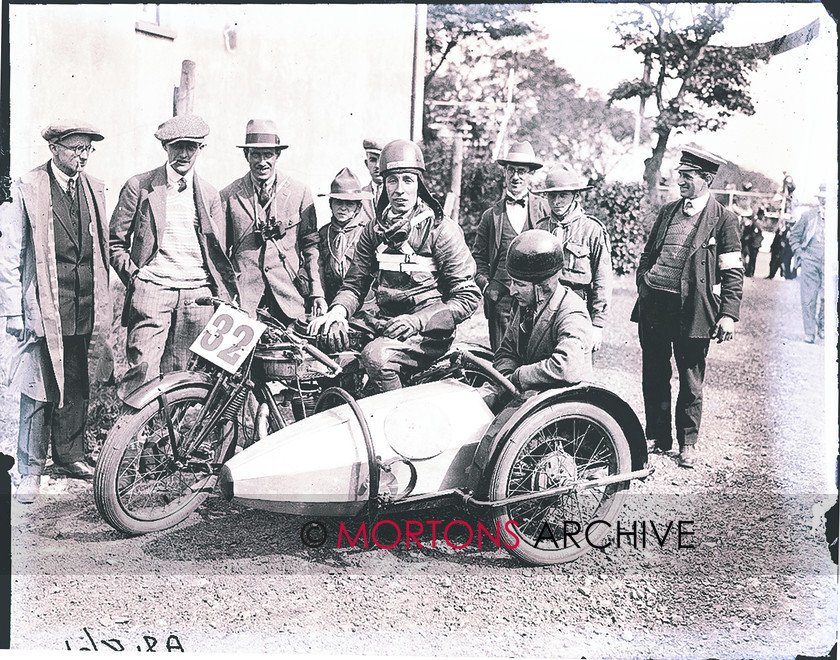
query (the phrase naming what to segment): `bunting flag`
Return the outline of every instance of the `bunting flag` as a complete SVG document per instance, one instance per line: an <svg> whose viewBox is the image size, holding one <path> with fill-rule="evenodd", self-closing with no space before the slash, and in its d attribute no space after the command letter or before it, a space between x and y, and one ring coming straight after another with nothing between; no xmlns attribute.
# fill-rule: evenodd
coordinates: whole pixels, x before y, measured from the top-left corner
<svg viewBox="0 0 840 660"><path fill-rule="evenodd" d="M747 47L731 47L732 50L739 50L747 48L758 50L757 54L762 57L771 57L811 42L819 34L819 17L809 24L793 32L768 42L753 44Z"/></svg>

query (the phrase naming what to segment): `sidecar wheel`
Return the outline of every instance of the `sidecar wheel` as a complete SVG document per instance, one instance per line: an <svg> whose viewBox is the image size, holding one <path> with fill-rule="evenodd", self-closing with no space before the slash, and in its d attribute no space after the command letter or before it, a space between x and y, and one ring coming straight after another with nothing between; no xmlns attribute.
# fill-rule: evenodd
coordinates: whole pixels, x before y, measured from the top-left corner
<svg viewBox="0 0 840 660"><path fill-rule="evenodd" d="M595 479L631 471L631 453L625 436L617 422L603 410L589 403L568 401L555 404L536 413L515 429L504 445L494 465L489 490L490 500L498 500L522 494L541 491L589 479ZM575 560L591 547L601 545L621 509L629 482L625 481L512 504L495 509L494 519L503 530L510 520L518 525L508 524L507 528L511 533L507 543L510 553L527 564L546 565Z"/></svg>
<svg viewBox="0 0 840 660"><path fill-rule="evenodd" d="M199 507L215 486L217 474L194 468L203 464L220 463L226 458L235 436L231 422L223 422L209 430L205 440L178 464L174 461L163 408L159 399L155 399L138 411L120 418L107 437L95 471L93 489L96 506L103 518L118 531L134 535L167 529L179 523ZM170 417L178 444L195 431L202 422L210 385L196 384L167 394Z"/></svg>

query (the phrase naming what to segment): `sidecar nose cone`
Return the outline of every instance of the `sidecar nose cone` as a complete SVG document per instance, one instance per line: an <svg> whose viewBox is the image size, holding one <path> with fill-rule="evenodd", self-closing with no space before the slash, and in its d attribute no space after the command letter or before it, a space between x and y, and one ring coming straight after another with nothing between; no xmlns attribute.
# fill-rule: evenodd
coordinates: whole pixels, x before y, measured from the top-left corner
<svg viewBox="0 0 840 660"><path fill-rule="evenodd" d="M223 466L219 474L218 483L221 493L225 500L230 501L233 499L234 493L234 486L231 472L227 466Z"/></svg>

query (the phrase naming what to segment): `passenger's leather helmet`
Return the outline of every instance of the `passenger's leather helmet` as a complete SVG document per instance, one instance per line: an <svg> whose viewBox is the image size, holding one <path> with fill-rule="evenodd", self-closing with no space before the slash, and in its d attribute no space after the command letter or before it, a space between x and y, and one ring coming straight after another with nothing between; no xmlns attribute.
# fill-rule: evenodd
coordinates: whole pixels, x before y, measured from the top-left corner
<svg viewBox="0 0 840 660"><path fill-rule="evenodd" d="M541 282L561 269L563 264L563 252L561 242L550 232L538 229L533 229L522 232L511 241L507 256L507 269L510 276L516 279L533 283Z"/></svg>

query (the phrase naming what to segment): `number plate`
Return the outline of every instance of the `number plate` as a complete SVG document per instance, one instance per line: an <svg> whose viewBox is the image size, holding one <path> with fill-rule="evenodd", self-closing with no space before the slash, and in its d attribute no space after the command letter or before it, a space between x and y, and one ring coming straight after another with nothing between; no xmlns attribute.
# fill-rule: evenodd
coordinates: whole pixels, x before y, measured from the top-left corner
<svg viewBox="0 0 840 660"><path fill-rule="evenodd" d="M234 374L254 348L267 326L260 322L252 319L244 313L228 305L220 305L201 333L191 345L190 350L219 367Z"/></svg>

